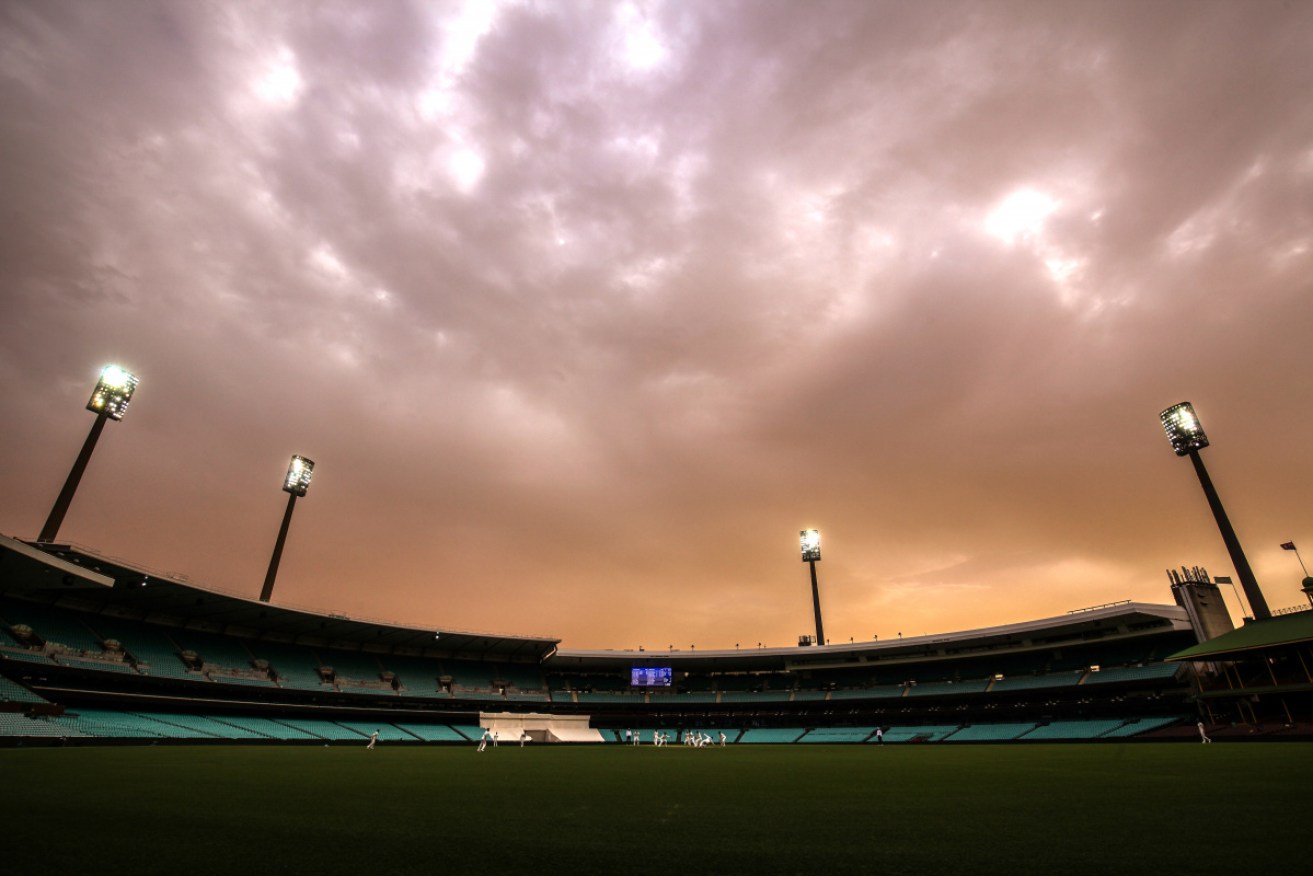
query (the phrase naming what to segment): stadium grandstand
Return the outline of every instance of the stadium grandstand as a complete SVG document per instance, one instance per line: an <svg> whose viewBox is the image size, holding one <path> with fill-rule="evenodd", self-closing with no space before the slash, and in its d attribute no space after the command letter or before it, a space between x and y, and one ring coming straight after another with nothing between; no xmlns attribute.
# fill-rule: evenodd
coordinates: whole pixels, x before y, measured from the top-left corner
<svg viewBox="0 0 1313 876"><path fill-rule="evenodd" d="M1196 698L1207 723L1228 728L1231 733L1251 735L1285 731L1308 720L1313 689L1313 610L1302 608L1277 615L1264 621L1247 623L1243 627L1198 644L1169 657L1169 662L1191 666Z"/></svg>
<svg viewBox="0 0 1313 876"><path fill-rule="evenodd" d="M963 632L817 647L654 652L564 649L556 639L494 635L401 626L291 609L211 591L66 544L31 543L0 536L0 744L198 743L357 744L377 730L383 743L471 743L490 727L504 739L613 743L706 733L733 743L897 744L1168 738L1190 734L1201 714L1212 724L1258 723L1260 715L1245 698L1220 696L1217 684L1263 681L1236 660L1236 649L1256 647L1252 625L1201 643L1198 607L1176 590L1177 605L1119 602L1049 618ZM1275 620L1289 635L1261 637L1290 677L1280 691L1281 727L1300 724L1307 684L1309 615Z"/></svg>

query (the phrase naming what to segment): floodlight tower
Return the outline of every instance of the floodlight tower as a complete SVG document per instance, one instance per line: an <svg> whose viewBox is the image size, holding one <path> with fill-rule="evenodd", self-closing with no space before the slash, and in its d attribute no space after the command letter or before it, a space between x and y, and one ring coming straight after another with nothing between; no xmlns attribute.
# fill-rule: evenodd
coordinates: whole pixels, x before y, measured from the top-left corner
<svg viewBox="0 0 1313 876"><path fill-rule="evenodd" d="M1209 441L1189 401L1174 405L1159 413L1163 427L1176 455L1190 457L1247 599L1255 619L1264 619L1272 617L1267 604L1198 451L1210 445Z"/></svg>
<svg viewBox="0 0 1313 876"><path fill-rule="evenodd" d="M306 494L311 480L314 464L313 460L294 454L291 459L282 489L290 495L259 600L263 602L269 602L289 527L296 499Z"/></svg>
<svg viewBox="0 0 1313 876"><path fill-rule="evenodd" d="M122 420L139 380L136 376L116 365L109 365L103 368L86 408L97 415L83 446L49 515L38 537L39 542L49 543L55 539L107 419Z"/></svg>
<svg viewBox="0 0 1313 876"><path fill-rule="evenodd" d="M800 531L801 559L809 564L815 619L817 644L823 646L826 642L823 632L822 618L816 569L816 563L821 559L819 531L814 529Z"/></svg>

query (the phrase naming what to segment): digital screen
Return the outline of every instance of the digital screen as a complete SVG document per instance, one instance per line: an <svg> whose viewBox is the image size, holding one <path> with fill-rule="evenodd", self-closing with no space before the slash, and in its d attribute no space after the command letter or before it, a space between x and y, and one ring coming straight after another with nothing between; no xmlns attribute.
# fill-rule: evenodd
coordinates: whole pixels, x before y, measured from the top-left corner
<svg viewBox="0 0 1313 876"><path fill-rule="evenodd" d="M670 687L672 683L672 669L668 667L631 667L631 687Z"/></svg>

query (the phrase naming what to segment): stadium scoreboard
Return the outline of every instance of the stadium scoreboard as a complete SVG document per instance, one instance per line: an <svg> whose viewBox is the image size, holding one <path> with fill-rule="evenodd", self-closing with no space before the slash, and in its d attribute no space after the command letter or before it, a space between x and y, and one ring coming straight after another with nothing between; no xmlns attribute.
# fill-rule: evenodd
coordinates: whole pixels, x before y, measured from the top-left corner
<svg viewBox="0 0 1313 876"><path fill-rule="evenodd" d="M672 683L672 667L631 667L631 687L670 687Z"/></svg>

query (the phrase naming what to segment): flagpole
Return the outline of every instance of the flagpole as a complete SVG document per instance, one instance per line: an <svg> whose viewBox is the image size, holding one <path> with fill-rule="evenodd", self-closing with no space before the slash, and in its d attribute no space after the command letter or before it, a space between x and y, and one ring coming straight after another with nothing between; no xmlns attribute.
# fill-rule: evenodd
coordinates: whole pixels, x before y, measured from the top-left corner
<svg viewBox="0 0 1313 876"><path fill-rule="evenodd" d="M1281 544L1281 548L1285 550L1289 550L1294 552L1306 578L1310 576L1296 546L1293 541Z"/></svg>
<svg viewBox="0 0 1313 876"><path fill-rule="evenodd" d="M1294 552L1304 574L1301 590L1306 596L1310 603L1310 607L1313 607L1313 576L1309 576L1308 571L1304 564L1296 546L1294 542L1290 541L1280 545L1281 549Z"/></svg>
<svg viewBox="0 0 1313 876"><path fill-rule="evenodd" d="M1247 621L1252 619L1251 613L1242 599L1238 590L1233 580L1230 576L1215 576L1214 583L1219 585L1223 584L1227 584L1231 586L1233 590L1233 596L1237 604L1242 620Z"/></svg>

